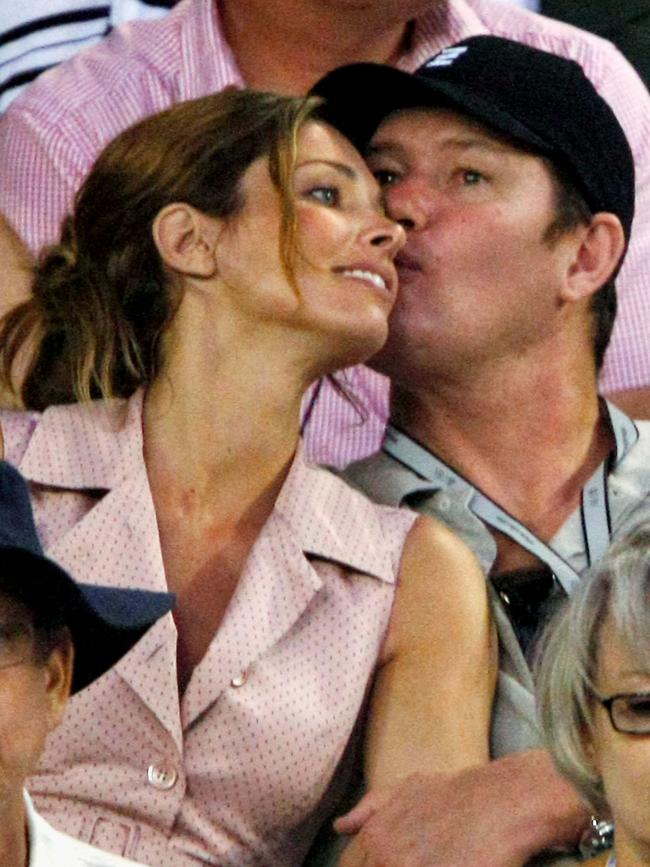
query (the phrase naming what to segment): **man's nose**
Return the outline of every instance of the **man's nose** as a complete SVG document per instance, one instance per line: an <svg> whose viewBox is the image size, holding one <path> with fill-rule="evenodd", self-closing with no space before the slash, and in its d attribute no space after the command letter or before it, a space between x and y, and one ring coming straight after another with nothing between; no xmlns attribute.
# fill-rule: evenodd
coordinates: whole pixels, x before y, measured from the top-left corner
<svg viewBox="0 0 650 867"><path fill-rule="evenodd" d="M386 187L384 191L385 205L388 216L399 223L407 232L424 228L427 224L431 217L435 202L435 193L430 184L420 180L406 179L394 185Z"/></svg>

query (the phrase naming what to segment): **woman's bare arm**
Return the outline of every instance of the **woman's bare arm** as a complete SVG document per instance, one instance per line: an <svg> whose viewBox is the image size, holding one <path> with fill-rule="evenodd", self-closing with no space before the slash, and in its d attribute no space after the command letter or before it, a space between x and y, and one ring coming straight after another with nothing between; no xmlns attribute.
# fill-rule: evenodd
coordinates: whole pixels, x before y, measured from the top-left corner
<svg viewBox="0 0 650 867"><path fill-rule="evenodd" d="M490 720L497 666L496 642L490 618L484 574L471 551L448 529L428 518L420 517L414 526L405 545L393 612L372 697L366 751L366 774L369 787L375 789L393 786L411 773L451 772L488 761Z"/></svg>
<svg viewBox="0 0 650 867"><path fill-rule="evenodd" d="M428 518L419 518L408 538L402 558L399 582L390 625L371 699L366 745L366 780L371 793L388 792L412 774L447 774L488 762L491 709L497 670L496 638L490 617L484 574L472 552L448 529ZM341 867L356 867L365 857L354 838L341 859Z"/></svg>

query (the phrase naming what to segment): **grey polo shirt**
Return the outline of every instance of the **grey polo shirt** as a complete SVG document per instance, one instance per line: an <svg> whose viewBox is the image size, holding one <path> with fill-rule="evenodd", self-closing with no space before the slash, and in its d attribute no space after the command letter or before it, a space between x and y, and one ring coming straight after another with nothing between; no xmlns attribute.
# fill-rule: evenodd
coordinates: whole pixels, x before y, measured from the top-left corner
<svg viewBox="0 0 650 867"><path fill-rule="evenodd" d="M348 467L343 474L346 480L378 502L395 506L406 506L440 520L452 529L472 548L486 573L490 571L496 557L496 545L488 527L469 510L473 492L472 487L461 479L443 490L422 479L383 451ZM541 745L541 738L537 728L532 675L507 616L494 593L492 603L500 641L500 670L495 701L491 742L493 757ZM639 438L608 477L608 494L612 539L621 537L650 519L650 422L637 422ZM576 571L581 572L588 566L580 510L575 510L549 543Z"/></svg>

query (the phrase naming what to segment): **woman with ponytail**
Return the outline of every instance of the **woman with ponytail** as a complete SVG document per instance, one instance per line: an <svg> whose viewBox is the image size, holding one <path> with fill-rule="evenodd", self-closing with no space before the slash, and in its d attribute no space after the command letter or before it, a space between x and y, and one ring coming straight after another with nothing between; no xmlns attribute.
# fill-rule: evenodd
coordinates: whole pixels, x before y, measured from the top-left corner
<svg viewBox="0 0 650 867"><path fill-rule="evenodd" d="M486 760L492 680L491 635L482 572L462 542L428 519L371 504L333 475L307 464L300 445L300 401L310 384L342 367L363 361L382 346L398 285L392 261L404 232L384 216L376 183L351 143L322 119L319 102L230 90L174 107L122 133L101 155L81 189L58 246L45 253L37 268L32 298L5 318L0 339L5 385L14 382L26 409L0 413L5 456L28 478L39 535L48 554L84 581L174 591L177 606L109 672L73 700L62 727L50 738L40 770L30 783L35 802L49 820L75 836L156 867L299 865L346 779L341 760L375 677L365 741L370 788L388 789L414 770L451 771Z"/></svg>

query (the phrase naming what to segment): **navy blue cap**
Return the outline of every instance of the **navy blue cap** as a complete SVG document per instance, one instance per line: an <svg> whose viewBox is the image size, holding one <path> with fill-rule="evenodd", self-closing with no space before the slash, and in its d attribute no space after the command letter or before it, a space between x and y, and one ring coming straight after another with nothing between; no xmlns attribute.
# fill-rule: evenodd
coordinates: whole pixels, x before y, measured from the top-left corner
<svg viewBox="0 0 650 867"><path fill-rule="evenodd" d="M172 609L175 597L170 593L108 587L76 582L65 570L45 555L36 532L27 485L19 472L5 461L0 461L0 592L11 594L34 612L39 612L39 620L47 624L49 615L60 618L70 631L75 649L72 692L79 691L110 668L133 646L152 624Z"/></svg>
<svg viewBox="0 0 650 867"><path fill-rule="evenodd" d="M349 137L363 153L381 121L390 113L404 108L441 107L455 109L527 149L546 156L565 171L583 195L592 212L606 211L618 216L628 241L633 217L635 181L633 157L626 137L615 115L576 62L508 39L488 35L471 37L435 55L412 74L378 64L354 64L338 68L321 79L310 92L327 100L319 115Z"/></svg>

